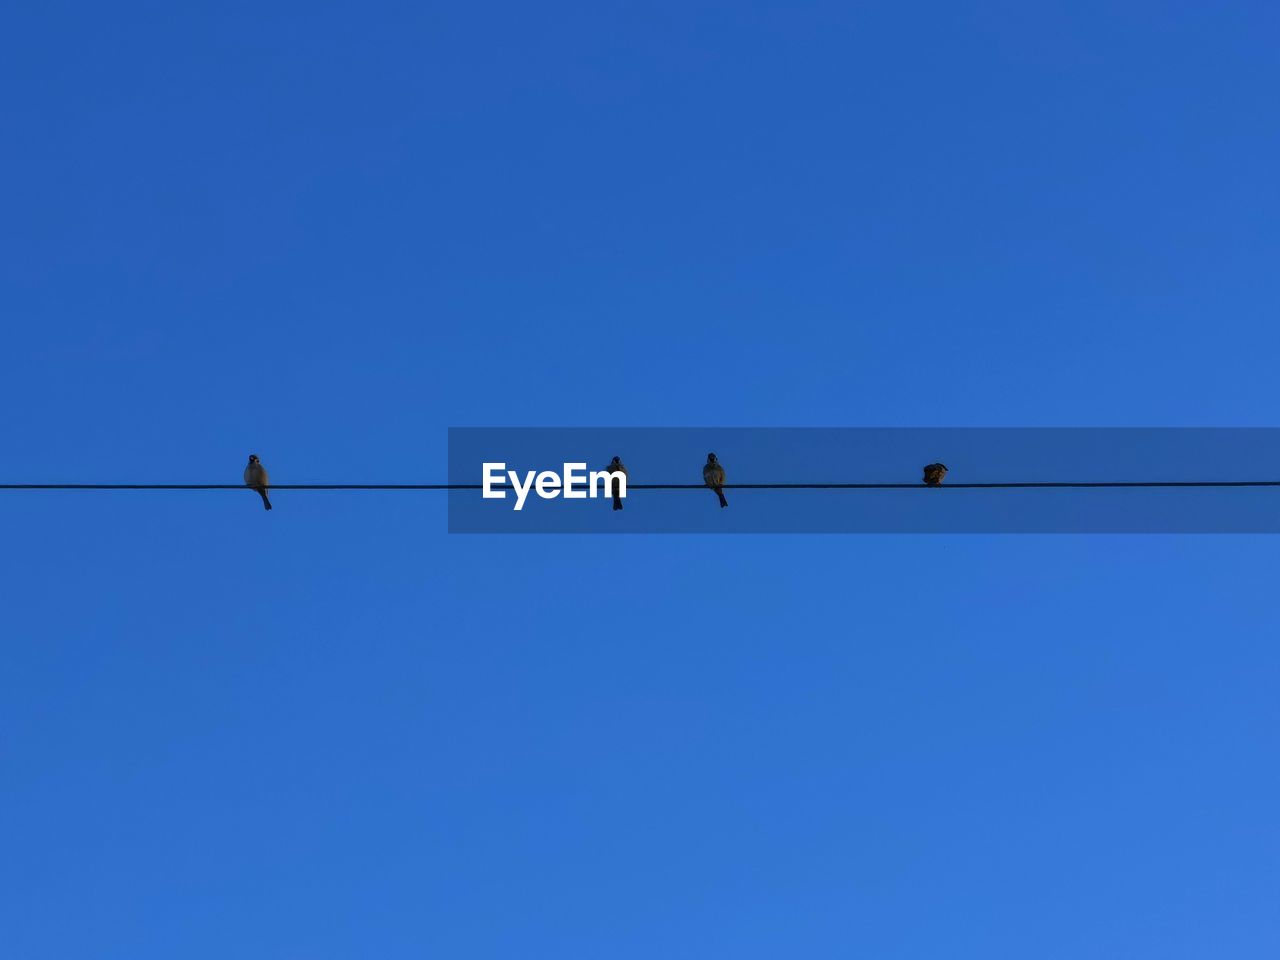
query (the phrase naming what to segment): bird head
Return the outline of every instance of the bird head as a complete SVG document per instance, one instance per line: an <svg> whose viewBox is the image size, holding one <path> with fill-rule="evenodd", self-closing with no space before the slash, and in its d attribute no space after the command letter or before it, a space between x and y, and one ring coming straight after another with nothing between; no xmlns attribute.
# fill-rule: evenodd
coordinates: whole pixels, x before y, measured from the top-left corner
<svg viewBox="0 0 1280 960"><path fill-rule="evenodd" d="M249 459L249 463L259 463L259 457L255 454L250 454Z"/></svg>
<svg viewBox="0 0 1280 960"><path fill-rule="evenodd" d="M715 453L709 453L707 459L707 463L712 464L717 463L717 458Z"/></svg>
<svg viewBox="0 0 1280 960"><path fill-rule="evenodd" d="M614 464L620 464L621 462L620 457L618 456L614 456L612 460L613 465Z"/></svg>

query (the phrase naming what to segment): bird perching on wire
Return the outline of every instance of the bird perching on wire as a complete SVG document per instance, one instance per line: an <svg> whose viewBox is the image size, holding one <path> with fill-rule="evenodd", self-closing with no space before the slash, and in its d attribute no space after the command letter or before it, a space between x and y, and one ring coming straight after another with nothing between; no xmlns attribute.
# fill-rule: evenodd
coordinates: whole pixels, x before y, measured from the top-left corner
<svg viewBox="0 0 1280 960"><path fill-rule="evenodd" d="M728 503L723 492L723 487L726 475L723 466L719 463L715 453L709 453L703 469L703 477L705 485L710 488L717 494L721 508L727 507Z"/></svg>
<svg viewBox="0 0 1280 960"><path fill-rule="evenodd" d="M616 473L621 474L624 478L628 476L626 467L618 456L614 456L610 464L606 469L609 473ZM611 483L613 507L613 511L618 511L623 509L623 502L618 483Z"/></svg>
<svg viewBox="0 0 1280 960"><path fill-rule="evenodd" d="M933 463L926 465L923 469L923 482L927 485L933 487L941 486L945 477L948 473L948 469L943 463Z"/></svg>
<svg viewBox="0 0 1280 960"><path fill-rule="evenodd" d="M243 475L245 485L256 490L262 498L264 509L270 511L272 507L267 492L269 484L269 475L256 454L251 454Z"/></svg>

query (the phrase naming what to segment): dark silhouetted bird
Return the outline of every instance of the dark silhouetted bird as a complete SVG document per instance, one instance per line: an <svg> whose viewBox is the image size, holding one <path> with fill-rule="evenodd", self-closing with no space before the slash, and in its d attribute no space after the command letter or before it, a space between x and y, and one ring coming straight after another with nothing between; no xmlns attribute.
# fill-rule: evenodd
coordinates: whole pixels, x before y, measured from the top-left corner
<svg viewBox="0 0 1280 960"><path fill-rule="evenodd" d="M257 490L261 497L266 510L271 510L272 506L268 498L267 489L269 485L269 478L268 473L260 461L257 455L251 454L247 465L244 471L244 481L246 485Z"/></svg>
<svg viewBox="0 0 1280 960"><path fill-rule="evenodd" d="M933 463L923 467L923 480L926 485L933 486L940 486L948 472L948 468L943 463Z"/></svg>
<svg viewBox="0 0 1280 960"><path fill-rule="evenodd" d="M703 468L703 476L705 484L716 492L721 508L727 507L727 501L723 492L723 487L726 475L723 467L718 461L715 453L709 453L706 463Z"/></svg>
<svg viewBox="0 0 1280 960"><path fill-rule="evenodd" d="M611 473L620 473L623 477L627 477L627 470L620 458L616 455L606 469ZM623 501L618 488L618 484L613 484L613 510L623 510Z"/></svg>

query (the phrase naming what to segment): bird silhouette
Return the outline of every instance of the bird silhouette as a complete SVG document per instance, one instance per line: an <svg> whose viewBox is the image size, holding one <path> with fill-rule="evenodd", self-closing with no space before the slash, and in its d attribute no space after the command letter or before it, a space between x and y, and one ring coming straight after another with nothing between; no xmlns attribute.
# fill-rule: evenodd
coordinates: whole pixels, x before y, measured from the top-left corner
<svg viewBox="0 0 1280 960"><path fill-rule="evenodd" d="M723 492L723 486L725 482L725 471L714 453L709 453L703 469L704 484L715 491L719 499L721 509L727 507L728 503Z"/></svg>
<svg viewBox="0 0 1280 960"><path fill-rule="evenodd" d="M265 510L271 510L272 506L268 498L267 489L269 485L269 475L256 454L251 454L243 475L245 484L258 492L262 499Z"/></svg>
<svg viewBox="0 0 1280 960"><path fill-rule="evenodd" d="M923 469L923 482L929 486L940 486L948 472L948 468L943 463L933 463L926 465Z"/></svg>
<svg viewBox="0 0 1280 960"><path fill-rule="evenodd" d="M624 477L628 476L626 467L618 456L614 456L607 469L611 473L619 473ZM613 510L617 511L623 509L623 501L616 484L613 484Z"/></svg>

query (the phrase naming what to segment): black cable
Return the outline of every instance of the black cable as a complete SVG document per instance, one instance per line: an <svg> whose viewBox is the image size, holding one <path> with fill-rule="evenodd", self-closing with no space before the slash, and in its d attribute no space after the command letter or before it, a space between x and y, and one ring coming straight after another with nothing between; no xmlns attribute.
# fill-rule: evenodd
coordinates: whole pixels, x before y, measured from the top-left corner
<svg viewBox="0 0 1280 960"><path fill-rule="evenodd" d="M921 483L747 483L723 485L723 489L870 490L899 489L1002 489L1025 488L1058 489L1081 488L1203 488L1280 487L1280 480L1241 480L1237 481L1052 481L947 483L934 488ZM242 490L255 489L242 484L63 484L19 483L15 484L0 484L0 490ZM482 490L483 484L273 484L268 487L270 491L285 490L371 491ZM628 484L626 490L706 490L706 484ZM491 489L512 490L508 483L494 483Z"/></svg>

